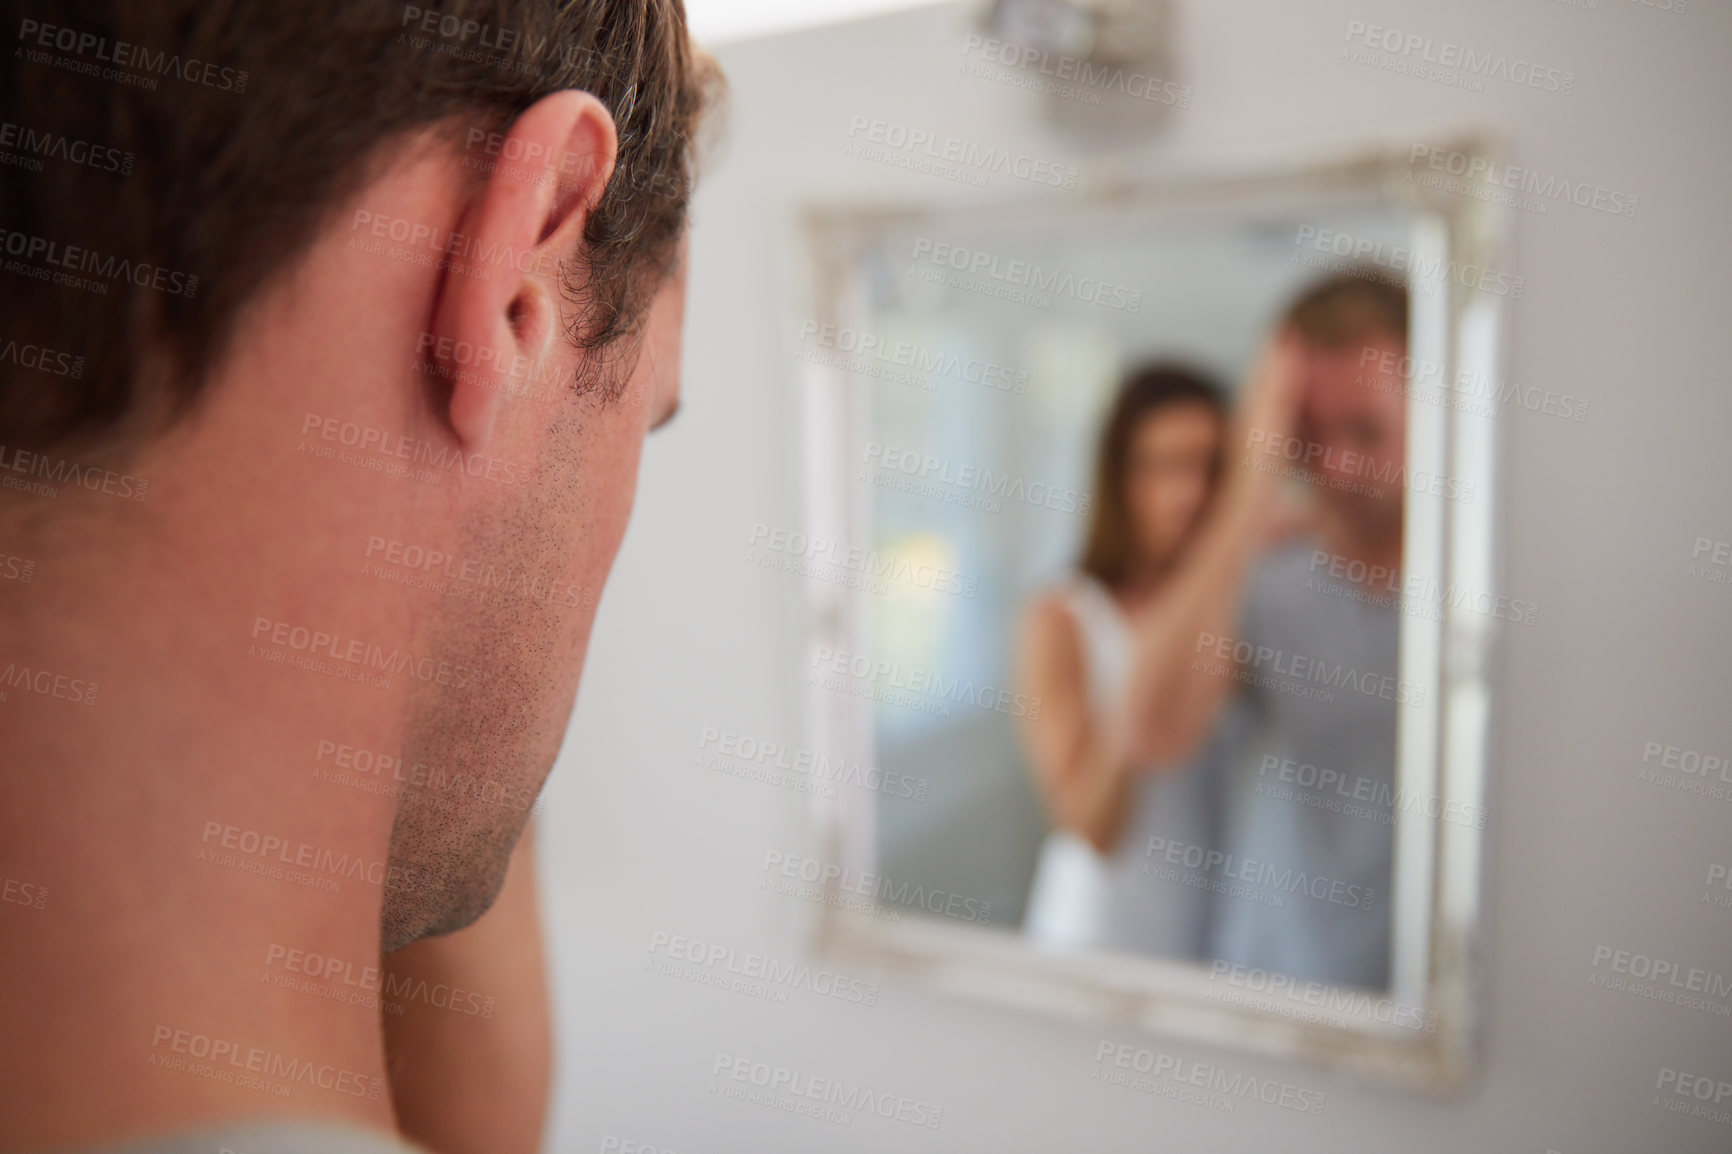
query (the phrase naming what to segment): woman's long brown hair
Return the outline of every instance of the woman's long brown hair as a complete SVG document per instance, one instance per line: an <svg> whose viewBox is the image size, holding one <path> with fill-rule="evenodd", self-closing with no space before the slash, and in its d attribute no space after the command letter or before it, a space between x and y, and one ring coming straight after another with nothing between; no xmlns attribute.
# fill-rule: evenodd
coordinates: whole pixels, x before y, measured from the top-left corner
<svg viewBox="0 0 1732 1154"><path fill-rule="evenodd" d="M1125 378L1104 425L1097 448L1094 487L1095 497L1079 567L1110 588L1118 586L1129 574L1137 555L1126 492L1126 480L1134 431L1145 417L1178 403L1204 404L1224 419L1228 410L1225 392L1214 380L1194 368L1174 363L1152 363L1136 369Z"/></svg>

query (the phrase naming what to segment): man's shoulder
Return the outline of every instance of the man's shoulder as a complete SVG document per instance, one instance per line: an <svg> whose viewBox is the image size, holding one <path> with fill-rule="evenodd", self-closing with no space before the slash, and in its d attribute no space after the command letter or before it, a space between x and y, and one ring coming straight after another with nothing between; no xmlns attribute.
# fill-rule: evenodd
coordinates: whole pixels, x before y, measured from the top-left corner
<svg viewBox="0 0 1732 1154"><path fill-rule="evenodd" d="M64 1154L428 1154L425 1150L393 1134L339 1123L295 1120L275 1120L224 1125L98 1146L80 1147Z"/></svg>

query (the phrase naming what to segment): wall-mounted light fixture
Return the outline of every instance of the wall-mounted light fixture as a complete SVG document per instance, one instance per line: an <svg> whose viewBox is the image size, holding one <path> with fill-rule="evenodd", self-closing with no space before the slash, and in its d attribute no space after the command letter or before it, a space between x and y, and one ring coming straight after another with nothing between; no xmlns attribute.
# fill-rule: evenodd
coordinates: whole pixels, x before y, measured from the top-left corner
<svg viewBox="0 0 1732 1154"><path fill-rule="evenodd" d="M1190 88L1175 75L1176 58L1170 0L983 0L979 14L984 37L1021 50L998 54L1000 63L1010 62L1029 74L1029 86L1045 94L1049 118L1054 124L1076 134L1118 137L1156 130L1175 109L1189 106Z"/></svg>

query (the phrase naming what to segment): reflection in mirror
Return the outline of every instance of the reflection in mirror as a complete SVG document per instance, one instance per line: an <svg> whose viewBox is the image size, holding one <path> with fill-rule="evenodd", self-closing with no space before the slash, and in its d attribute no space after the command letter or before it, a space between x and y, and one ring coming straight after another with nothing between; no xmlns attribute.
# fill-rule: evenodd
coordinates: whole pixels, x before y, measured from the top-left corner
<svg viewBox="0 0 1732 1154"><path fill-rule="evenodd" d="M1460 271L1463 222L1368 178L1344 196L1308 189L1147 210L1128 200L1047 211L898 213L838 224L829 237L830 297L803 334L802 359L833 370L809 395L830 397L830 439L813 452L822 493L809 520L814 538L845 542L862 561L823 593L813 661L819 735L914 788L876 790L868 810L841 814L843 852L917 921L997 935L997 972L1034 973L1011 950L1046 959L1075 986L1197 998L1174 966L1219 983L1364 993L1333 1025L1366 1032L1436 1023L1440 972L1459 968L1461 940L1437 941L1443 886L1470 894L1475 872L1439 827L1483 828L1473 716L1460 723L1452 763L1439 683L1446 639L1464 654L1485 643L1485 620L1451 621L1464 575L1489 585L1489 519L1471 503L1488 489L1449 461L1490 434L1449 436L1451 405L1419 402L1421 377L1487 367L1483 335L1471 367L1466 334L1487 275ZM975 949L885 925L859 930L882 953L931 968ZM1147 979L1103 967L1102 958L1148 959Z"/></svg>
<svg viewBox="0 0 1732 1154"><path fill-rule="evenodd" d="M884 769L933 781L944 805L882 805L880 854L885 873L984 898L1038 942L1234 962L1318 980L1382 989L1388 983L1397 711L1424 696L1398 679L1399 616L1388 593L1400 585L1405 434L1403 382L1393 371L1406 354L1406 287L1377 268L1321 273L1294 260L1296 233L1307 225L1411 249L1408 224L1387 210L1363 210L1329 220L1188 222L1124 233L927 244L882 253L869 331L957 355L977 388L879 388L863 470L874 486L874 544L887 555L915 555L970 582L963 592L893 585L875 607L873 653L944 677L1013 690L1006 708L928 711L896 698L875 705L875 743ZM1014 263L1111 286L1011 300L972 290Z"/></svg>

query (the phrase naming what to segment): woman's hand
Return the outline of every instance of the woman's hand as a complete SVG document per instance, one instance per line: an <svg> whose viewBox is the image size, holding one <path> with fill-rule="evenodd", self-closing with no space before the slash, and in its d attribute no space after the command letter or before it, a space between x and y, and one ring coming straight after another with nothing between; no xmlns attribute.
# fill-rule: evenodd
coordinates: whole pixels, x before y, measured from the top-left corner
<svg viewBox="0 0 1732 1154"><path fill-rule="evenodd" d="M1273 536L1298 527L1280 505L1283 453L1267 454L1271 468L1257 467L1267 445L1283 445L1297 425L1310 354L1298 332L1286 327L1274 334L1264 346L1246 382L1244 397L1231 422L1231 441L1224 445L1221 487L1185 555L1180 558L1161 595L1132 614L1137 643L1123 709L1128 719L1126 748L1133 763L1150 772L1185 764L1209 738L1236 683L1232 678L1194 669L1198 645L1205 636L1229 636L1236 631L1243 591L1252 565Z"/></svg>
<svg viewBox="0 0 1732 1154"><path fill-rule="evenodd" d="M1248 448L1252 432L1260 432L1262 443L1284 440L1291 435L1297 420L1303 382L1309 359L1308 349L1301 336L1292 328L1284 328L1271 336L1264 346L1248 378L1236 425L1240 434L1238 446L1227 446L1230 452Z"/></svg>

